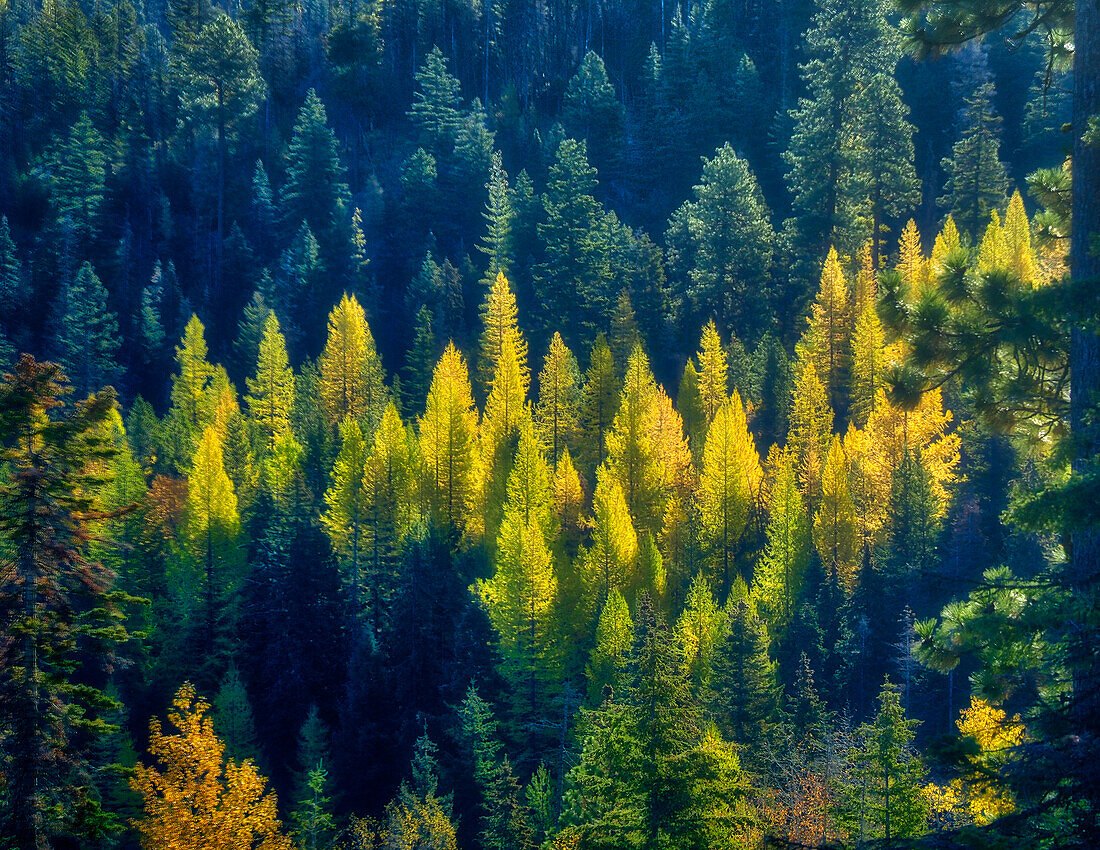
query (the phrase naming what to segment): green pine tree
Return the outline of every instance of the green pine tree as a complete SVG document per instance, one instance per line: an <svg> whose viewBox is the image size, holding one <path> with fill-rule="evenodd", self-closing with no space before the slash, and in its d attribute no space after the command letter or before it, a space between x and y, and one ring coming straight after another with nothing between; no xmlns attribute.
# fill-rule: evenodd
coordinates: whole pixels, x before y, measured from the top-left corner
<svg viewBox="0 0 1100 850"><path fill-rule="evenodd" d="M993 103L995 85L990 81L979 83L967 97L959 139L953 144L951 156L944 159L942 165L947 175L944 194L937 202L951 215L962 230L976 240L990 218L991 213L1002 208L1007 193L1008 183L1005 166L999 158L1001 117L997 115Z"/></svg>
<svg viewBox="0 0 1100 850"><path fill-rule="evenodd" d="M314 89L310 89L298 114L287 152L286 179L281 198L284 228L288 232L294 232L305 221L326 251L333 251L337 245L346 245L348 240L339 238L348 213L349 191L344 179L345 170L339 155L339 146L334 132L329 128L325 108Z"/></svg>
<svg viewBox="0 0 1100 850"><path fill-rule="evenodd" d="M83 397L117 381L123 372L116 359L121 346L117 316L108 306L108 293L88 261L81 265L74 279L64 286L58 308L59 327L57 341L58 358L79 397Z"/></svg>

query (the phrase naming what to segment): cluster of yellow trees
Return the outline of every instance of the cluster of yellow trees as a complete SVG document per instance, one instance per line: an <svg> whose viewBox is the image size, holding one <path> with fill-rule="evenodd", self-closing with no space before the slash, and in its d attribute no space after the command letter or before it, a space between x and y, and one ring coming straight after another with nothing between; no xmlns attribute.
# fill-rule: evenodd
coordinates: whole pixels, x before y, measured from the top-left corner
<svg viewBox="0 0 1100 850"><path fill-rule="evenodd" d="M204 604L208 650L215 652L220 606L240 582L240 512L262 494L292 506L311 504L310 482L324 482L320 521L329 536L355 609L372 628L380 628L405 542L414 530L430 525L458 548L483 547L492 573L472 587L499 634L504 664L521 714L536 713L542 684L586 671L592 698L621 671L630 643L630 607L643 590L674 616L688 662L711 655L716 637L699 618L724 595L752 605L774 637L789 623L812 552L849 595L889 534L892 487L903 463L918 463L926 476L934 519L946 512L959 458L959 441L938 389L896 405L887 394L887 371L904 353L887 338L876 311L876 279L868 246L848 274L835 249L827 256L807 329L797 347L787 440L761 459L750 427L754 411L731 386L726 351L713 321L703 329L698 355L686 364L676 404L654 378L641 339L633 339L625 362L617 363L605 338L597 337L584 372L560 335L554 334L537 375L538 393L532 398L528 349L508 280L499 273L485 298L478 362L480 409L465 356L451 343L436 363L422 414L410 424L398 413L361 304L346 294L329 315L327 342L317 362L292 370L277 316L268 313L242 407L224 369L207 362L202 324L193 317L178 350L166 444L176 445L187 480L183 528L191 550L191 588ZM1017 194L1002 225L995 215L978 251L979 264L1010 265L1031 282L1043 275ZM220 758L201 703L185 687L170 718L183 733L206 743L174 756L180 740L154 729L154 754L168 761ZM895 268L912 290L935 285L938 262L961 241L950 217L926 259L912 221L903 232ZM141 768L134 783L147 803L143 831L152 830L174 804L166 778ZM262 814L272 807L246 769L225 779L244 806ZM971 794L965 805L991 811L1004 802ZM949 786L936 792L940 803L962 792ZM269 836L262 847L285 846Z"/></svg>

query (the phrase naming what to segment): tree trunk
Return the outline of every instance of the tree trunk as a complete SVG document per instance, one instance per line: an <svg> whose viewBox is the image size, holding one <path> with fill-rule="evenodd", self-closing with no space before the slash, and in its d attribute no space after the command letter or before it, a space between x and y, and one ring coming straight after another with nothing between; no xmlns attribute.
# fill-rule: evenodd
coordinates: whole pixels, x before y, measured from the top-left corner
<svg viewBox="0 0 1100 850"><path fill-rule="evenodd" d="M21 850L44 850L48 845L43 831L42 802L38 799L39 769L43 760L41 718L39 706L36 630L29 628L23 638L24 646L22 662L23 680L17 699L22 703L10 751L14 757L11 781L11 803L16 845ZM35 508L39 503L37 488L32 484L32 490L26 494L28 538L20 555L20 565L24 583L22 590L23 617L27 627L35 621L37 608L37 584L36 551L38 547L38 536Z"/></svg>
<svg viewBox="0 0 1100 850"><path fill-rule="evenodd" d="M1074 36L1072 190L1070 273L1075 281L1091 280L1094 293L1100 273L1100 256L1089 250L1091 241L1100 236L1100 146L1086 144L1083 138L1089 119L1100 116L1100 4L1095 0L1076 0ZM1072 331L1070 359L1071 374L1070 425L1075 444L1074 470L1080 471L1100 451L1100 427L1092 414L1100 381L1100 340L1093 330L1078 327ZM1097 720L1100 713L1100 691L1096 686L1095 635L1087 632L1079 637L1078 665L1074 671L1075 726L1082 738L1081 753L1087 757L1097 746ZM1074 530L1071 541L1070 585L1080 600L1096 595L1095 582L1100 572L1100 532L1094 528ZM1090 785L1086 790L1094 811L1100 796L1100 789ZM1087 776L1092 768L1081 764L1083 775Z"/></svg>

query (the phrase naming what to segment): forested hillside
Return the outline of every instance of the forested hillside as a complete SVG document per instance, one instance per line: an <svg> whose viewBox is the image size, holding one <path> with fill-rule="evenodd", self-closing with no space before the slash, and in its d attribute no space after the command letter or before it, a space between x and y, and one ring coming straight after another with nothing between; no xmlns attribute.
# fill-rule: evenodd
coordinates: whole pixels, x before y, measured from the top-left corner
<svg viewBox="0 0 1100 850"><path fill-rule="evenodd" d="M1100 843L1097 565L1096 254L1099 87L1080 76L1100 20L1073 28L1073 7L834 0L708 0L704 3L318 0L0 0L0 848L320 848L474 850L891 846L1090 847Z"/></svg>

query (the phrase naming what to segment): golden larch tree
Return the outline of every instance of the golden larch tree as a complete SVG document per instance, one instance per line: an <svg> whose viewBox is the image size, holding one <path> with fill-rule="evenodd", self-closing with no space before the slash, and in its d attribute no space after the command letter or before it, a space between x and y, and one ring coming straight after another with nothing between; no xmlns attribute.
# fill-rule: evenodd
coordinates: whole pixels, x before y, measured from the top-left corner
<svg viewBox="0 0 1100 850"><path fill-rule="evenodd" d="M713 318L703 328L698 355L699 387L707 423L713 420L719 409L728 399L729 393L728 360Z"/></svg>
<svg viewBox="0 0 1100 850"><path fill-rule="evenodd" d="M273 446L276 439L289 430L291 412L294 405L295 381L293 370L289 366L286 343L274 311L267 314L258 351L255 377L246 379L248 393L245 399L251 416L259 425L269 450Z"/></svg>
<svg viewBox="0 0 1100 850"><path fill-rule="evenodd" d="M943 226L934 241L929 264L929 272L930 280L934 282L939 274L943 272L945 259L950 252L957 249L961 246L961 238L953 217L949 214L945 220Z"/></svg>
<svg viewBox="0 0 1100 850"><path fill-rule="evenodd" d="M465 531L479 499L478 482L478 415L474 405L466 362L453 343L449 343L435 368L423 415L419 421L419 449L423 464L422 482L428 511L439 527L459 536Z"/></svg>
<svg viewBox="0 0 1100 850"><path fill-rule="evenodd" d="M528 345L518 326L518 313L515 297L503 272L498 272L488 292L481 308L482 331L479 348L478 375L480 386L488 388L498 369L498 362L507 339L511 341L518 364L519 374L525 396L529 385Z"/></svg>
<svg viewBox="0 0 1100 850"><path fill-rule="evenodd" d="M710 426L705 446L697 500L705 547L710 554L712 573L717 581L727 583L733 581L732 568L739 544L758 494L762 479L762 470L753 437L748 430L745 411L737 391L720 407Z"/></svg>
<svg viewBox="0 0 1100 850"><path fill-rule="evenodd" d="M849 339L852 321L848 286L835 248L831 248L823 266L819 289L812 307L809 325L797 348L798 356L813 363L834 410L839 407L849 364Z"/></svg>
<svg viewBox="0 0 1100 850"><path fill-rule="evenodd" d="M819 497L821 469L827 453L832 432L833 412L829 404L824 387L818 377L815 366L809 359L803 360L797 371L789 420L787 446L791 451L808 505L815 506Z"/></svg>
<svg viewBox="0 0 1100 850"><path fill-rule="evenodd" d="M854 505L850 494L848 480L848 465L840 439L834 435L824 467L822 477L822 499L813 522L813 540L826 571L836 576L842 586L849 595L855 590L859 560L859 544Z"/></svg>
<svg viewBox="0 0 1100 850"><path fill-rule="evenodd" d="M564 342L560 334L555 332L544 360L542 369L539 375L539 395L534 414L535 423L540 439L548 448L551 464L556 464L564 452L572 445L579 426L580 384L580 374L576 358Z"/></svg>
<svg viewBox="0 0 1100 850"><path fill-rule="evenodd" d="M1021 195L1018 190L1013 193L1008 206L1002 230L1008 261L1008 268L1024 283L1034 285L1039 283L1040 271L1032 240L1030 225Z"/></svg>
<svg viewBox="0 0 1100 850"><path fill-rule="evenodd" d="M330 426L336 426L349 417L360 421L366 439L371 439L388 401L382 365L364 311L355 296L345 293L329 314L326 344L319 360L321 405Z"/></svg>
<svg viewBox="0 0 1100 850"><path fill-rule="evenodd" d="M292 840L283 834L278 818L276 796L250 759L237 763L226 758L224 745L215 732L209 704L196 694L194 686L186 684L177 692L167 718L176 731L166 733L158 719L151 720L149 752L159 764L153 766L135 765L130 787L142 798L143 816L133 822L144 850L168 850L173 847L190 850L294 850Z"/></svg>
<svg viewBox="0 0 1100 850"><path fill-rule="evenodd" d="M897 262L895 268L905 282L913 292L918 293L923 289L928 280L928 264L924 256L921 241L921 236L914 220L910 219L904 227L899 239Z"/></svg>

